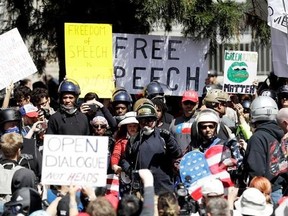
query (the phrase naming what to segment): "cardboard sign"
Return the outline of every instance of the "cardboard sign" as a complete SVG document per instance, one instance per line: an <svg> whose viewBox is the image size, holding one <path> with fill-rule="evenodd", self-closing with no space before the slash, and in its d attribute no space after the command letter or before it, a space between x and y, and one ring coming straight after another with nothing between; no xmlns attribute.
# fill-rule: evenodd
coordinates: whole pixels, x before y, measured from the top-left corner
<svg viewBox="0 0 288 216"><path fill-rule="evenodd" d="M106 186L107 170L108 142L108 137L102 136L83 136L61 135L45 135L44 140L42 171L42 180L43 184L52 185L68 185L72 184L77 185L88 185L101 187Z"/></svg>
<svg viewBox="0 0 288 216"><path fill-rule="evenodd" d="M201 96L207 75L208 67L208 62L205 56L207 53L209 44L208 40L194 41L190 38L178 37L172 37L144 35L120 34L113 34L114 73L117 87L124 87L130 94L137 94L141 93L146 85L152 81L155 80L166 85L170 93L169 95L182 96L183 92L189 89L196 90Z"/></svg>
<svg viewBox="0 0 288 216"><path fill-rule="evenodd" d="M223 90L228 93L245 94L255 94L256 90L256 86L253 85L253 83L257 78L257 70L258 54L257 52L235 51L227 51L226 49L224 59L224 75L223 79L224 81Z"/></svg>
<svg viewBox="0 0 288 216"><path fill-rule="evenodd" d="M66 77L72 79L77 80L80 86L82 96L89 92L94 92L98 94L100 98L110 98L114 89L113 63L112 52L112 26L107 24L93 24L71 23L65 23L65 51L66 73Z"/></svg>
<svg viewBox="0 0 288 216"><path fill-rule="evenodd" d="M6 87L12 83L10 82L16 82L36 72L37 72L37 68L33 62L31 57L25 44L24 43L22 38L17 28L15 28L1 35L0 36L0 77L1 75L0 82L0 90Z"/></svg>

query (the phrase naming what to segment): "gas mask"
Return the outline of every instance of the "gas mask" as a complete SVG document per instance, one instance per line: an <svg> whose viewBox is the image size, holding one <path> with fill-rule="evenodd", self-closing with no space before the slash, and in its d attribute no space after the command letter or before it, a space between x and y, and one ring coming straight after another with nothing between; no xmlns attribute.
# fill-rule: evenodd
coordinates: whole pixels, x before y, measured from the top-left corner
<svg viewBox="0 0 288 216"><path fill-rule="evenodd" d="M155 129L147 126L144 126L142 130L144 135L145 135L149 136L154 130Z"/></svg>

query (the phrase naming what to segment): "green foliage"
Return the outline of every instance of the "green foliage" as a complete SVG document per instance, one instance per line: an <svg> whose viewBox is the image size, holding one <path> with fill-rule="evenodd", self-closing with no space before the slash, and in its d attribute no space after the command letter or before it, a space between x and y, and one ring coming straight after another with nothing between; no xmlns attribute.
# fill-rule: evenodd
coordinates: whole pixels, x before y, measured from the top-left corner
<svg viewBox="0 0 288 216"><path fill-rule="evenodd" d="M171 31L173 24L179 24L182 26L184 35L199 39L206 38L210 39L211 51L215 48L217 43L216 39L226 40L238 35L249 26L252 26L253 39L261 38L261 41L267 43L270 37L270 31L266 23L256 17L246 13L246 4L240 3L230 0L138 0L107 0L103 1L89 0L41 0L37 1L31 0L7 0L7 10L9 17L6 27L2 29L2 33L15 27L18 27L20 33L29 45L29 50L39 71L43 73L46 62L57 59L59 61L60 75L60 80L64 77L65 73L64 38L64 23L69 22L92 23L110 23L113 27L113 32L118 33L137 33L146 34L150 32L155 23L164 27L166 31Z"/></svg>

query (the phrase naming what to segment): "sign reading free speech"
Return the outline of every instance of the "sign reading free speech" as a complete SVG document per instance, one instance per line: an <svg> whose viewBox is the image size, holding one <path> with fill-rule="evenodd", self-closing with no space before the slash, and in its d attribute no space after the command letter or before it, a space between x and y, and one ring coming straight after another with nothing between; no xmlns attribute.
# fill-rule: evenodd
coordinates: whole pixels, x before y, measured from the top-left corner
<svg viewBox="0 0 288 216"><path fill-rule="evenodd" d="M53 135L45 135L44 139L44 143L42 171L42 180L43 184L52 185L68 185L72 184L77 185L87 185L101 187L106 186L107 170L108 142L108 137L90 136Z"/></svg>
<svg viewBox="0 0 288 216"><path fill-rule="evenodd" d="M169 90L167 95L182 96L183 92L189 89L194 89L200 94L202 94L202 90L205 84L205 79L207 76L208 66L207 59L205 59L209 46L208 40L194 41L190 38L143 35L123 34L113 34L114 73L116 81L116 85L119 87L124 87L130 94L137 94L141 93L145 86L152 81L156 80L166 85Z"/></svg>

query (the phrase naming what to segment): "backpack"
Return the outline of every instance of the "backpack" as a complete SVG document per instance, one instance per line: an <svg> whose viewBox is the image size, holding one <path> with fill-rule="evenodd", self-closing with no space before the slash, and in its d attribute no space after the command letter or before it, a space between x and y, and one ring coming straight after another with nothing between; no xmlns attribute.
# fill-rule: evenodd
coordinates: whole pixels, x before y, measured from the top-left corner
<svg viewBox="0 0 288 216"><path fill-rule="evenodd" d="M13 163L7 163L5 164L0 164L0 194L2 198L3 201L3 199L6 201L10 201L10 200L12 193L11 189L12 181L14 175L16 171L25 167L19 166L21 165L16 165ZM13 165L12 169L6 169L5 167L9 165Z"/></svg>

